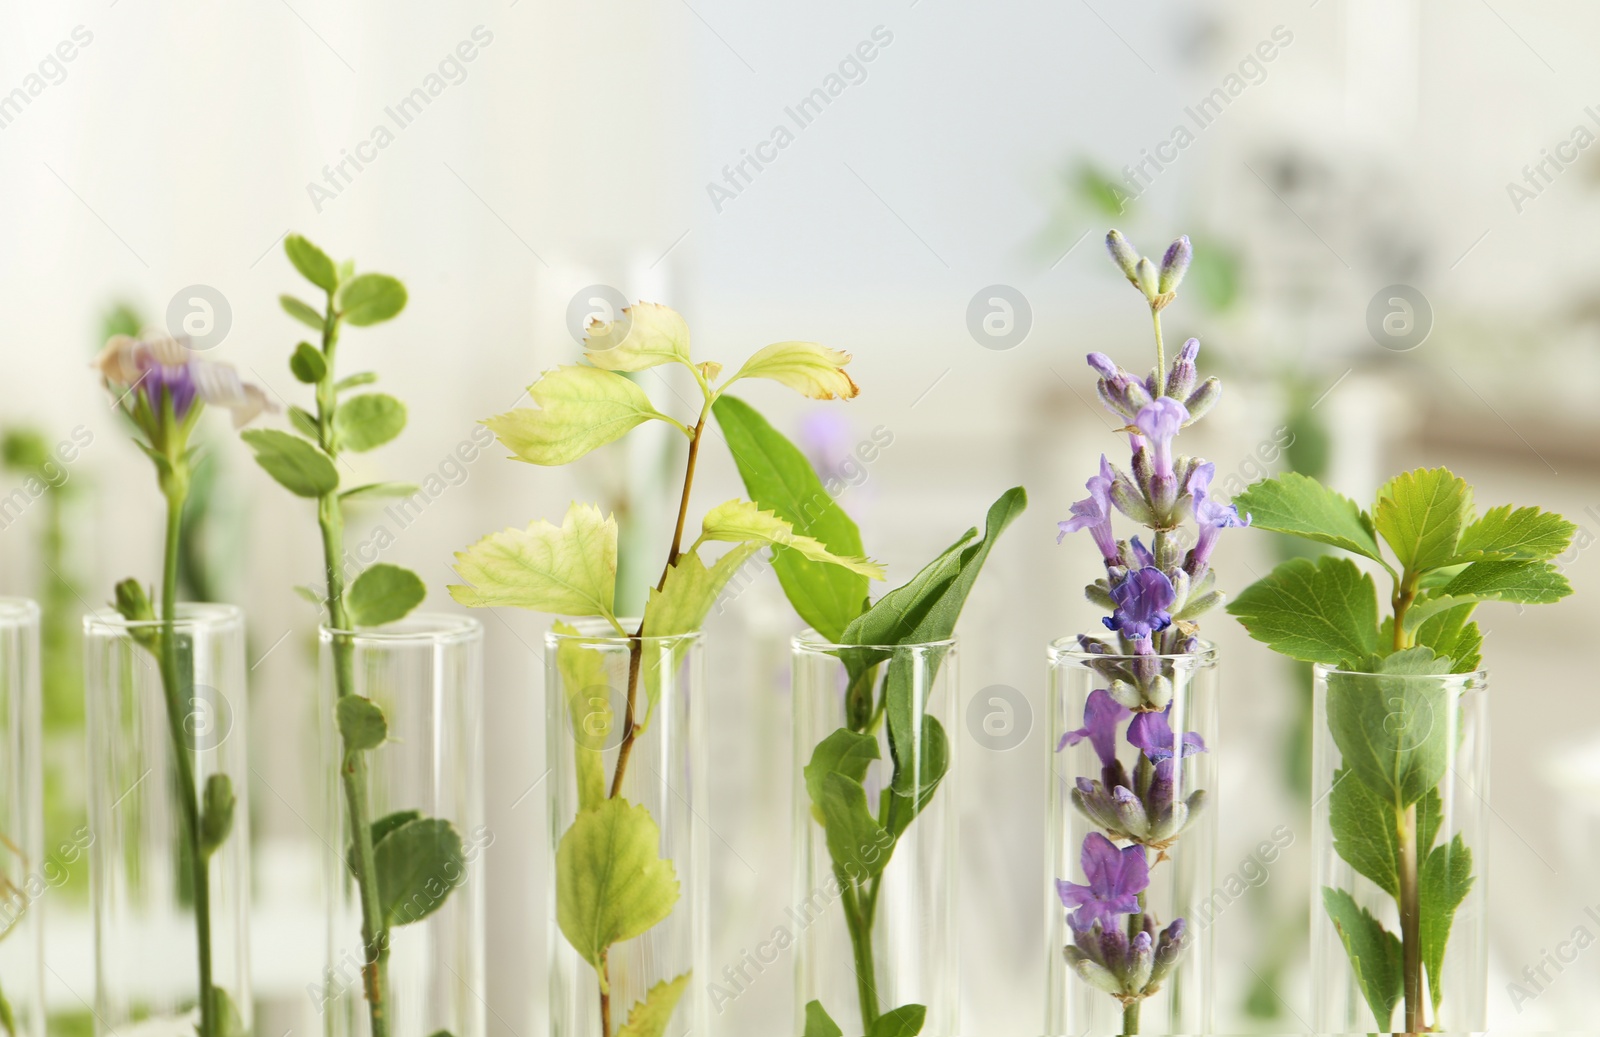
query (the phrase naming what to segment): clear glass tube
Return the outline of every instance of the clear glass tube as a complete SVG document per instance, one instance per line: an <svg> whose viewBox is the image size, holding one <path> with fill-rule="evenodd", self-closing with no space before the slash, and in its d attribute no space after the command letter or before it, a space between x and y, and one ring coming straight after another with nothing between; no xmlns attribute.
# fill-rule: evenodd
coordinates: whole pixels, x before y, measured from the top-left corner
<svg viewBox="0 0 1600 1037"><path fill-rule="evenodd" d="M828 643L809 630L793 640L791 658L795 724L795 849L793 900L782 928L796 948L796 1032L803 1032L805 1007L815 999L846 1034L865 1033L878 1016L910 1004L926 1008L923 1035L950 1035L960 1030L957 926L959 798L958 737L959 654L956 640L896 646L845 646ZM824 780L850 798L865 792L864 813L853 823L820 810L812 794L833 798ZM857 763L820 767L829 750L852 740ZM891 747L890 726L908 733L910 745ZM916 800L924 801L919 813L906 807ZM902 826L894 817L912 817Z"/></svg>
<svg viewBox="0 0 1600 1037"><path fill-rule="evenodd" d="M324 782L324 832L331 847L353 845L339 765L344 745L336 722L338 695L336 651L350 652L352 692L380 706L387 723L387 741L368 753L368 815L374 825L407 812L449 822L461 840L460 855L447 857L432 881L419 884L428 898L442 897L442 904L425 903L416 921L389 929L385 1015L390 1037L426 1037L444 1030L456 1037L481 1037L486 1032L484 918L485 884L479 859L494 837L484 823L482 625L474 618L443 614L417 614L385 626L348 632L320 628L320 724ZM329 1037L370 1034L371 1024L360 973L364 959L359 890L342 854L326 854L324 888L329 892L326 972L317 1007Z"/></svg>
<svg viewBox="0 0 1600 1037"><path fill-rule="evenodd" d="M197 1021L203 947L208 944L212 980L247 1030L252 1022L249 946L250 877L248 723L243 612L230 604L179 604L174 626L176 687L168 690L161 657L165 625L159 621L130 623L111 610L85 616L85 668L90 770L91 886L96 954L95 1033L108 1036L144 1020L175 1032ZM201 869L196 867L188 810L204 816L206 792L226 780L234 799L231 828ZM185 803L191 780L195 801Z"/></svg>
<svg viewBox="0 0 1600 1037"><path fill-rule="evenodd" d="M67 862L44 858L39 624L40 609L32 600L0 597L0 1019L9 1019L13 1037L42 1037L45 1033L45 1006L43 998L43 949L42 900L65 879Z"/></svg>
<svg viewBox="0 0 1600 1037"><path fill-rule="evenodd" d="M668 1034L706 1033L709 1028L707 988L709 875L703 730L706 692L703 634L628 639L602 621L583 621L575 626L558 623L546 635L545 676L550 832L550 919L549 1013L551 1037L615 1037L640 1002L676 996L666 1028ZM599 970L574 947L590 917L561 905L584 889L606 888L595 868L569 866L565 888L561 859L607 861L594 821L604 816L609 831L636 835L628 892L649 888L652 901L665 911L657 922L610 945L605 957L610 994L602 996ZM598 896L587 900L590 907L616 898ZM637 629L637 620L620 620L625 629Z"/></svg>
<svg viewBox="0 0 1600 1037"><path fill-rule="evenodd" d="M1215 972L1212 925L1228 896L1214 886L1217 804L1208 801L1216 787L1218 662L1215 648L1203 642L1195 653L1167 656L1118 656L1084 653L1076 636L1049 645L1050 838L1048 851L1046 1032L1052 1034L1115 1033L1177 1034L1210 1032ZM1092 937L1076 933L1056 883L1090 884L1083 865L1087 842L1099 835L1122 852L1142 844L1150 883L1140 898L1141 912L1127 915L1127 923L1151 930L1154 967L1167 975L1137 987L1148 996L1124 998L1090 983L1072 961ZM1192 732L1204 747L1190 741L1183 755L1157 762L1130 741L1136 717L1113 695L1134 703L1152 700L1133 691L1140 687L1153 690L1155 700L1171 697L1165 712L1153 713L1171 733L1165 747L1168 754ZM1102 737L1078 736L1084 728L1094 732L1097 716Z"/></svg>
<svg viewBox="0 0 1600 1037"><path fill-rule="evenodd" d="M1487 901L1484 877L1488 844L1488 674L1382 675L1348 672L1318 664L1314 678L1313 853L1316 881L1311 909L1312 1027L1318 1031L1483 1031L1487 1025ZM1394 960L1379 971L1395 983L1372 991L1381 1008L1375 1009L1346 952L1345 935L1388 946ZM1452 887L1461 900L1455 910L1440 909L1440 891ZM1415 890L1416 928L1402 920L1402 906ZM1391 1019L1377 1018L1388 1007Z"/></svg>

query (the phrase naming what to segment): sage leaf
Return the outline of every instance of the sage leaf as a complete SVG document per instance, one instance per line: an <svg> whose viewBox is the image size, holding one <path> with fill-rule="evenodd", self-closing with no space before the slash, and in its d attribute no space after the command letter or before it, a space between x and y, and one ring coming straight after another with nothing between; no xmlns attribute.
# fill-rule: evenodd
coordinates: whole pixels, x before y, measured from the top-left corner
<svg viewBox="0 0 1600 1037"><path fill-rule="evenodd" d="M1347 558L1323 557L1316 560L1296 559L1280 564L1270 574L1245 589L1227 605L1228 612L1238 618L1252 637L1267 644L1275 651L1303 661L1358 667L1378 650L1378 606L1374 581Z"/></svg>
<svg viewBox="0 0 1600 1037"><path fill-rule="evenodd" d="M370 273L352 278L340 287L336 305L344 320L353 326L368 326L392 319L404 309L408 299L406 290L401 282L389 275Z"/></svg>
<svg viewBox="0 0 1600 1037"><path fill-rule="evenodd" d="M280 307L289 315L309 327L319 332L323 332L325 325L323 315L309 304L293 296L285 294L279 296Z"/></svg>
<svg viewBox="0 0 1600 1037"><path fill-rule="evenodd" d="M359 453L372 450L394 439L404 429L407 419L407 409L399 399L384 393L364 393L347 398L338 405L334 415L334 425L339 445Z"/></svg>
<svg viewBox="0 0 1600 1037"><path fill-rule="evenodd" d="M818 400L853 399L860 390L843 368L852 360L848 353L827 348L815 343L790 341L771 344L752 355L728 381L728 386L744 378L758 378L776 381L809 398Z"/></svg>
<svg viewBox="0 0 1600 1037"><path fill-rule="evenodd" d="M1389 1032L1395 1007L1401 998L1403 987L1402 951L1400 941L1366 910L1359 907L1347 892L1325 886L1322 891L1324 906L1343 943L1358 985L1375 1017L1378 1031Z"/></svg>
<svg viewBox="0 0 1600 1037"><path fill-rule="evenodd" d="M576 952L598 972L602 956L615 944L637 937L669 917L680 896L680 887L672 863L659 857L660 830L646 809L619 798L607 798L596 807L581 812L558 844L556 866L558 926ZM599 975L602 992L610 993L605 975Z"/></svg>
<svg viewBox="0 0 1600 1037"><path fill-rule="evenodd" d="M299 342L290 358L290 370L297 380L305 384L316 384L326 376L326 362L322 353L308 342Z"/></svg>
<svg viewBox="0 0 1600 1037"><path fill-rule="evenodd" d="M338 473L329 457L310 442L285 432L268 429L250 429L241 433L242 440L250 446L259 465L283 487L300 497L315 498L335 491L340 483Z"/></svg>
<svg viewBox="0 0 1600 1037"><path fill-rule="evenodd" d="M1248 513L1256 528L1293 535L1337 547L1382 562L1383 558L1372 519L1352 500L1325 487L1315 479L1293 472L1252 484L1233 500L1241 514Z"/></svg>
<svg viewBox="0 0 1600 1037"><path fill-rule="evenodd" d="M380 626L404 618L426 598L426 587L421 578L409 569L387 563L377 563L364 570L353 582L346 595L346 604L352 623L358 626Z"/></svg>
<svg viewBox="0 0 1600 1037"><path fill-rule="evenodd" d="M318 247L299 234L288 234L284 240L284 250L293 265L307 280L327 292L334 293L338 285L336 269L332 260Z"/></svg>
<svg viewBox="0 0 1600 1037"><path fill-rule="evenodd" d="M814 538L836 556L859 557L864 553L859 529L822 483L807 457L753 408L736 397L722 395L712 408L751 500L790 524L795 533ZM846 568L811 560L799 552L776 547L771 563L785 594L801 619L829 642L839 642L847 625L868 605L869 578Z"/></svg>
<svg viewBox="0 0 1600 1037"><path fill-rule="evenodd" d="M1435 676L1328 674L1327 706L1328 724L1344 765L1381 798L1400 809L1416 802L1441 781L1449 762L1451 690Z"/></svg>
<svg viewBox="0 0 1600 1037"><path fill-rule="evenodd" d="M637 426L652 419L667 420L638 385L622 375L593 367L569 365L547 372L527 390L536 407L522 407L488 418L483 422L518 459L541 466L564 465L618 439Z"/></svg>
<svg viewBox="0 0 1600 1037"><path fill-rule="evenodd" d="M404 823L386 835L375 847L375 866L381 906L389 926L399 926L417 922L439 910L453 890L466 879L462 837L447 820L424 818Z"/></svg>
<svg viewBox="0 0 1600 1037"><path fill-rule="evenodd" d="M1422 960L1427 970L1434 1009L1437 1013L1443 994L1442 970L1449 936L1455 914L1470 891L1474 881L1472 873L1472 855L1458 833L1450 843L1436 847L1428 853L1420 869L1418 887Z"/></svg>
<svg viewBox="0 0 1600 1037"><path fill-rule="evenodd" d="M871 735L841 728L828 736L814 748L810 762L803 769L803 776L813 807L813 817L821 824L827 824L822 812L825 777L829 774L837 773L863 784L872 763L881 758L877 739Z"/></svg>
<svg viewBox="0 0 1600 1037"><path fill-rule="evenodd" d="M911 744L890 742L896 765L889 793L888 831L897 840L931 800L949 769L950 759L949 739L939 721L931 715L922 715L919 737Z"/></svg>
<svg viewBox="0 0 1600 1037"><path fill-rule="evenodd" d="M796 534L788 522L750 501L735 499L716 506L704 517L700 541L759 542L793 550L814 561L832 564L872 578L883 579L885 574L881 565L868 559L836 556L820 542L808 536Z"/></svg>
<svg viewBox="0 0 1600 1037"><path fill-rule="evenodd" d="M346 753L372 750L382 745L388 736L387 722L381 707L364 696L352 694L339 698L335 708L337 721Z"/></svg>
<svg viewBox="0 0 1600 1037"><path fill-rule="evenodd" d="M671 1017L687 988L691 977L688 972L672 980L659 983L647 992L645 1000L634 1005L624 1026L616 1032L616 1037L663 1037Z"/></svg>
<svg viewBox="0 0 1600 1037"><path fill-rule="evenodd" d="M615 623L613 611L617 563L617 527L614 517L604 517L595 505L575 504L570 507L560 528L539 519L523 530L509 529L489 535L456 556L456 571L467 583L449 587L453 599L467 607L515 606L558 615L603 617Z"/></svg>
<svg viewBox="0 0 1600 1037"><path fill-rule="evenodd" d="M596 367L610 371L634 372L667 363L690 364L689 331L681 315L668 307L659 304L640 302L624 309L622 318L608 323L594 322L587 328L584 344L587 360Z"/></svg>
<svg viewBox="0 0 1600 1037"><path fill-rule="evenodd" d="M827 1013L819 1001L813 1000L807 1004L805 1009L806 1025L803 1037L843 1037L843 1032Z"/></svg>
<svg viewBox="0 0 1600 1037"><path fill-rule="evenodd" d="M1454 556L1472 506L1472 491L1466 482L1444 467L1430 469L1418 469L1398 475L1380 489L1374 516L1375 525L1406 570L1420 572L1448 564Z"/></svg>
<svg viewBox="0 0 1600 1037"><path fill-rule="evenodd" d="M892 1010L879 1017L872 1025L867 1037L915 1037L920 1034L925 1022L926 1010L924 1006L916 1005L907 1005Z"/></svg>

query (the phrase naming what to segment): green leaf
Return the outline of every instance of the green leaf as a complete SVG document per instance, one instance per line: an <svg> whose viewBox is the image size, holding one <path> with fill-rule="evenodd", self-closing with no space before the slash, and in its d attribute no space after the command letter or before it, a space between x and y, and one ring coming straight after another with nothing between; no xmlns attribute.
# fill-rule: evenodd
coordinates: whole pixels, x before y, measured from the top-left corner
<svg viewBox="0 0 1600 1037"><path fill-rule="evenodd" d="M894 837L879 825L871 813L862 783L838 772L824 774L821 785L823 797L818 805L823 816L826 841L836 872L843 879L858 883L880 875L894 846Z"/></svg>
<svg viewBox="0 0 1600 1037"><path fill-rule="evenodd" d="M208 777L204 788L200 831L202 856L209 857L226 842L233 824L236 799L229 776L222 773L214 773Z"/></svg>
<svg viewBox="0 0 1600 1037"><path fill-rule="evenodd" d="M1333 673L1328 675L1327 709L1329 727L1345 766L1379 796L1399 809L1418 801L1441 780L1447 767L1451 741L1450 709L1452 691L1443 680L1433 676L1377 675Z"/></svg>
<svg viewBox="0 0 1600 1037"><path fill-rule="evenodd" d="M1296 559L1280 564L1269 575L1246 588L1227 607L1253 637L1276 651L1303 661L1355 666L1378 650L1378 607L1374 581L1346 558L1323 557L1316 560Z"/></svg>
<svg viewBox="0 0 1600 1037"><path fill-rule="evenodd" d="M672 1015L688 986L690 974L686 973L673 980L659 983L648 991L644 1001L635 1004L625 1025L616 1033L616 1037L663 1037Z"/></svg>
<svg viewBox="0 0 1600 1037"><path fill-rule="evenodd" d="M388 732L386 718L381 708L369 699L357 694L350 694L340 698L336 705L336 717L346 753L374 750L385 742Z"/></svg>
<svg viewBox="0 0 1600 1037"><path fill-rule="evenodd" d="M1438 655L1449 658L1453 661L1452 673L1469 673L1477 670L1481 662L1482 635L1476 623L1469 621L1477 603L1467 602L1439 612L1417 626L1415 639L1418 644L1429 648Z"/></svg>
<svg viewBox="0 0 1600 1037"><path fill-rule="evenodd" d="M651 588L643 617L642 637L664 637L690 633L699 630L722 589L745 562L764 546L758 542L736 545L708 569L695 550L687 551L668 569L661 589Z"/></svg>
<svg viewBox="0 0 1600 1037"><path fill-rule="evenodd" d="M559 615L605 617L615 623L613 609L617 564L617 526L614 518L604 517L596 506L572 504L560 528L539 519L524 530L509 529L486 537L456 556L456 570L468 585L448 588L455 601L469 607L516 606Z"/></svg>
<svg viewBox="0 0 1600 1037"><path fill-rule="evenodd" d="M813 538L795 533L788 522L750 501L735 499L714 507L704 518L700 541L721 541L739 543L758 542L790 549L813 561L830 563L856 573L879 579L885 578L882 565L865 558L836 556L821 543Z"/></svg>
<svg viewBox="0 0 1600 1037"><path fill-rule="evenodd" d="M611 703L614 696L621 700L620 689L613 688L609 681L604 653L573 639L580 633L575 627L558 621L551 626L555 632L566 636L558 643L557 663L570 716L570 735L573 739L579 810L584 811L599 805L607 795L603 753L616 721Z"/></svg>
<svg viewBox="0 0 1600 1037"><path fill-rule="evenodd" d="M376 383L379 376L374 372L360 372L348 376L335 383L335 391L341 393L350 389Z"/></svg>
<svg viewBox="0 0 1600 1037"><path fill-rule="evenodd" d="M728 381L727 386L743 378L758 378L776 381L809 398L818 400L853 399L860 390L843 368L852 360L848 353L827 348L815 343L790 341L769 345L750 357Z"/></svg>
<svg viewBox="0 0 1600 1037"><path fill-rule="evenodd" d="M371 499L396 498L409 498L421 491L416 484L396 482L379 482L360 485L339 494L340 500L346 502L353 500L365 501Z"/></svg>
<svg viewBox="0 0 1600 1037"><path fill-rule="evenodd" d="M392 319L403 310L407 302L407 291L400 281L388 275L370 273L355 277L343 284L338 293L337 307L344 320L354 326L368 326Z"/></svg>
<svg viewBox="0 0 1600 1037"><path fill-rule="evenodd" d="M452 891L466 879L462 837L447 820L424 818L406 822L387 834L375 847L375 865L381 906L389 926L400 926L419 921L440 909Z"/></svg>
<svg viewBox="0 0 1600 1037"><path fill-rule="evenodd" d="M1313 478L1291 472L1275 478L1261 481L1246 488L1233 502L1241 513L1248 513L1255 528L1297 536L1344 549L1378 561L1383 561L1373 522L1354 501L1323 486Z"/></svg>
<svg viewBox="0 0 1600 1037"><path fill-rule="evenodd" d="M926 1008L919 1005L907 1005L895 1009L879 1017L871 1027L867 1037L915 1037L920 1033L925 1022Z"/></svg>
<svg viewBox="0 0 1600 1037"><path fill-rule="evenodd" d="M690 364L689 331L681 315L668 307L657 304L640 302L624 309L622 319L607 323L592 323L586 331L584 346L588 360L596 367L611 371L634 372L667 363Z"/></svg>
<svg viewBox="0 0 1600 1037"><path fill-rule="evenodd" d="M841 728L828 736L814 748L810 762L803 769L803 776L813 808L813 816L821 823L825 823L821 810L826 776L835 772L859 783L863 783L872 763L881 758L877 739L871 735Z"/></svg>
<svg viewBox="0 0 1600 1037"><path fill-rule="evenodd" d="M1482 561L1471 563L1442 589L1441 596L1461 600L1497 600L1526 604L1553 603L1572 593L1571 585L1563 575L1547 562L1499 561Z"/></svg>
<svg viewBox="0 0 1600 1037"><path fill-rule="evenodd" d="M7 1037L19 1037L18 1029L13 1008L9 1001L0 989L0 1028L4 1029Z"/></svg>
<svg viewBox="0 0 1600 1037"><path fill-rule="evenodd" d="M406 424L407 412L405 405L393 396L381 393L365 393L350 397L339 404L334 416L334 425L339 445L357 452L369 451L390 441L400 434Z"/></svg>
<svg viewBox="0 0 1600 1037"><path fill-rule="evenodd" d="M213 984L211 988L213 1015L216 1022L215 1037L248 1037L248 1031L245 1026L240 1012L230 996L224 988Z"/></svg>
<svg viewBox="0 0 1600 1037"><path fill-rule="evenodd" d="M1451 673L1451 660L1437 655L1427 646L1416 646L1390 654L1382 659L1377 672L1384 674L1406 676L1432 675L1436 676Z"/></svg>
<svg viewBox="0 0 1600 1037"><path fill-rule="evenodd" d="M483 422L518 459L538 465L551 466L567 464L604 445L614 442L642 423L654 419L671 421L654 407L646 393L636 383L620 374L592 367L567 365L546 373L527 390L536 407L522 407L488 418Z"/></svg>
<svg viewBox="0 0 1600 1037"><path fill-rule="evenodd" d="M309 327L319 332L324 331L324 316L307 303L293 296L284 294L279 296L280 305L287 314Z"/></svg>
<svg viewBox="0 0 1600 1037"><path fill-rule="evenodd" d="M827 1013L819 1001L814 1000L805 1005L806 1025L803 1037L843 1037L843 1032Z"/></svg>
<svg viewBox="0 0 1600 1037"><path fill-rule="evenodd" d="M1417 838L1419 859L1425 859L1426 855L1433 846L1443 822L1443 813L1442 798L1437 787L1428 791L1417 803Z"/></svg>
<svg viewBox="0 0 1600 1037"><path fill-rule="evenodd" d="M380 843L389 835L411 821L422 819L421 811L413 809L392 812L370 823L369 828L374 846Z"/></svg>
<svg viewBox="0 0 1600 1037"><path fill-rule="evenodd" d="M1472 855L1459 834L1449 844L1438 846L1428 853L1420 869L1418 886L1422 960L1427 970L1434 1009L1436 1014L1443 995L1442 970L1449 936L1455 914L1470 891L1474 881L1472 873Z"/></svg>
<svg viewBox="0 0 1600 1037"><path fill-rule="evenodd" d="M1347 892L1325 886L1322 891L1324 906L1342 940L1359 986L1375 1017L1380 1032L1389 1032L1394 1010L1403 992L1402 950L1399 939L1389 932L1366 910L1358 906Z"/></svg>
<svg viewBox="0 0 1600 1037"><path fill-rule="evenodd" d="M1419 469L1396 476L1380 489L1375 512L1375 525L1407 571L1422 572L1451 563L1472 507L1472 491L1466 482L1444 467L1430 469Z"/></svg>
<svg viewBox="0 0 1600 1037"><path fill-rule="evenodd" d="M258 463L281 485L300 497L315 498L336 491L340 479L331 459L310 442L282 431L267 429L253 429L242 432L240 437L251 447Z"/></svg>
<svg viewBox="0 0 1600 1037"><path fill-rule="evenodd" d="M823 485L806 456L750 406L734 396L719 396L713 410L750 497L761 507L789 523L795 533L814 538L835 555L859 558L864 552L859 529ZM838 566L816 562L793 550L775 549L772 563L781 586L800 618L829 642L839 642L846 626L862 612L868 601L869 581L866 576Z"/></svg>
<svg viewBox="0 0 1600 1037"><path fill-rule="evenodd" d="M303 408L292 405L287 408L288 419L295 429L315 444L321 444L321 432L316 417Z"/></svg>
<svg viewBox="0 0 1600 1037"><path fill-rule="evenodd" d="M572 947L598 971L601 960L612 945L637 937L669 917L679 899L680 887L672 863L659 857L660 830L647 810L619 798L608 798L592 809L581 812L558 844L556 865L558 925ZM599 977L602 992L610 993L605 975Z"/></svg>
<svg viewBox="0 0 1600 1037"><path fill-rule="evenodd" d="M316 384L326 376L327 365L323 354L308 342L302 341L296 347L289 361L291 371L298 381L307 384Z"/></svg>
<svg viewBox="0 0 1600 1037"><path fill-rule="evenodd" d="M290 234L284 240L285 251L292 264L308 280L326 292L333 293L339 284L334 263L322 250L299 234Z"/></svg>
<svg viewBox="0 0 1600 1037"><path fill-rule="evenodd" d="M363 571L351 585L346 595L346 603L352 623L358 626L379 626L401 619L422 603L426 596L426 587L421 578L409 569L387 563L377 563Z"/></svg>
<svg viewBox="0 0 1600 1037"><path fill-rule="evenodd" d="M1336 771L1329 795L1329 824L1337 853L1356 870L1392 896L1399 896L1399 842L1394 808L1346 769Z"/></svg>
<svg viewBox="0 0 1600 1037"><path fill-rule="evenodd" d="M1533 507L1514 508L1508 504L1491 509L1464 530L1453 561L1509 560L1536 561L1549 561L1567 550L1577 527L1559 515Z"/></svg>
<svg viewBox="0 0 1600 1037"><path fill-rule="evenodd" d="M889 792L891 796L887 821L890 834L898 839L928 805L949 768L950 754L949 740L941 724L932 715L922 715L919 736L912 745L891 738L891 747L895 760L895 769ZM891 663L890 693L893 704L893 671L895 663Z"/></svg>

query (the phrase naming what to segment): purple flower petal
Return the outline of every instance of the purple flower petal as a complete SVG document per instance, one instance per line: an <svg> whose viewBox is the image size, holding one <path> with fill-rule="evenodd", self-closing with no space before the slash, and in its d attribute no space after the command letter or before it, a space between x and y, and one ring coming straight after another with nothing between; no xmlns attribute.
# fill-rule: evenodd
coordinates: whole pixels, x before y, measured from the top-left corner
<svg viewBox="0 0 1600 1037"><path fill-rule="evenodd" d="M1117 730L1119 723L1130 715L1130 711L1114 700L1106 690L1096 689L1090 693L1085 703L1083 727L1066 733L1058 745L1057 752L1069 745L1075 745L1087 738L1094 748L1103 767L1114 761Z"/></svg>
<svg viewBox="0 0 1600 1037"><path fill-rule="evenodd" d="M1137 714L1129 724L1127 735L1128 742L1140 750L1154 763L1173 759L1175 754L1179 760L1198 753L1208 751L1200 735L1194 732L1186 732L1182 740L1181 749L1175 753L1174 746L1175 737L1169 723L1170 705L1161 712L1145 712Z"/></svg>
<svg viewBox="0 0 1600 1037"><path fill-rule="evenodd" d="M1162 571L1152 566L1145 566L1131 571L1110 591L1116 606L1113 616L1102 620L1108 628L1120 632L1124 637L1135 641L1148 638L1154 633L1166 629L1173 621L1166 610L1176 600L1176 593L1170 580Z"/></svg>

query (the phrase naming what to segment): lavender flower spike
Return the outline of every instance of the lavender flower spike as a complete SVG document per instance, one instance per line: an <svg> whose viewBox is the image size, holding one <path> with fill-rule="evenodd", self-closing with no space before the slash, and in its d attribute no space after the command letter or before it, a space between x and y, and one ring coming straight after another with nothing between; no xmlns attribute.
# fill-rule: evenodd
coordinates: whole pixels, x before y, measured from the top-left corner
<svg viewBox="0 0 1600 1037"><path fill-rule="evenodd" d="M1075 909L1069 920L1075 931L1085 932L1098 920L1107 932L1121 926L1121 916L1139 912L1138 895L1149 886L1149 872L1144 848L1134 844L1119 851L1113 843L1102 834L1094 831L1085 838L1081 852L1081 865L1088 882L1086 886L1057 879L1057 892L1064 906Z"/></svg>
<svg viewBox="0 0 1600 1037"><path fill-rule="evenodd" d="M1160 763L1174 758L1183 759L1195 754L1208 751L1201 736L1194 732L1186 732L1183 737L1181 747L1175 749L1175 737L1168 720L1171 708L1170 704L1160 712L1143 712L1136 715L1128 727L1127 738L1129 743L1139 749L1153 762Z"/></svg>
<svg viewBox="0 0 1600 1037"><path fill-rule="evenodd" d="M1057 753L1069 745L1076 745L1086 738L1090 741L1098 756L1103 767L1111 765L1116 759L1116 738L1118 725L1130 716L1130 711L1114 700L1106 690L1098 689L1091 692L1085 703L1083 728L1066 732L1058 744Z"/></svg>
<svg viewBox="0 0 1600 1037"><path fill-rule="evenodd" d="M1112 562L1119 556L1111 524L1112 505L1110 495L1115 479L1115 474L1108 460L1102 454L1099 474L1090 478L1086 484L1090 496L1071 505L1072 518L1059 522L1057 544L1061 543L1067 533L1087 528L1106 561Z"/></svg>
<svg viewBox="0 0 1600 1037"><path fill-rule="evenodd" d="M1135 641L1148 641L1152 634L1166 629L1173 622L1167 610L1176 599L1175 589L1166 574L1152 565L1129 572L1110 592L1116 606L1113 615L1102 619L1107 628L1121 633L1123 637Z"/></svg>

